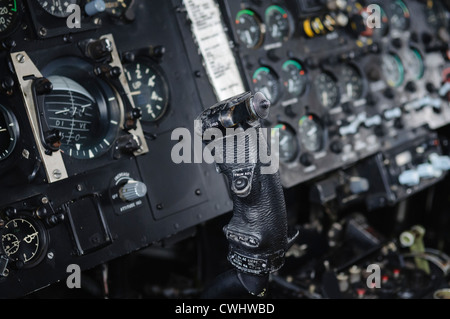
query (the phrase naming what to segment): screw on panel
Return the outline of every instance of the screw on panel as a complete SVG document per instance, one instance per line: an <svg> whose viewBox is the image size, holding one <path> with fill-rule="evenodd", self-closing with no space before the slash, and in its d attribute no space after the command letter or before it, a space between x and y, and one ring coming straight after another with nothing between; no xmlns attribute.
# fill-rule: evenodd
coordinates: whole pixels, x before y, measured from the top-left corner
<svg viewBox="0 0 450 319"><path fill-rule="evenodd" d="M16 58L19 63L24 63L25 61L25 56L22 54L20 53L16 55Z"/></svg>
<svg viewBox="0 0 450 319"><path fill-rule="evenodd" d="M47 258L51 260L54 258L54 253L53 252L49 252L47 255Z"/></svg>
<svg viewBox="0 0 450 319"><path fill-rule="evenodd" d="M60 179L62 176L62 174L60 170L59 169L55 169L53 172L53 177L56 179Z"/></svg>
<svg viewBox="0 0 450 319"><path fill-rule="evenodd" d="M42 204L48 204L49 202L48 198L47 197L43 197L41 200Z"/></svg>
<svg viewBox="0 0 450 319"><path fill-rule="evenodd" d="M29 151L26 149L25 148L22 152L22 156L26 159L29 159L29 155L30 155Z"/></svg>
<svg viewBox="0 0 450 319"><path fill-rule="evenodd" d="M39 34L44 37L47 35L47 29L43 27L42 26L39 30Z"/></svg>

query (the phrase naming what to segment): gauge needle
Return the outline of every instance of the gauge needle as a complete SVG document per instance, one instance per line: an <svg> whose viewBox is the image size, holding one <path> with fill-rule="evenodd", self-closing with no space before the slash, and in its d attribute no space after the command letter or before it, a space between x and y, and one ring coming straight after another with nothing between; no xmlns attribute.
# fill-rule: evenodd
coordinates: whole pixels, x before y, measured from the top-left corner
<svg viewBox="0 0 450 319"><path fill-rule="evenodd" d="M317 129L318 128L314 127L312 128L307 132L307 136L311 137L312 136L317 132Z"/></svg>
<svg viewBox="0 0 450 319"><path fill-rule="evenodd" d="M323 105L324 104L326 104L328 100L328 95L327 91L323 91L322 94Z"/></svg>
<svg viewBox="0 0 450 319"><path fill-rule="evenodd" d="M281 139L280 144L284 144L288 141L288 137L286 136L285 136Z"/></svg>
<svg viewBox="0 0 450 319"><path fill-rule="evenodd" d="M65 109L60 111L55 112L55 116L56 115L68 112L69 111L71 111L69 109Z"/></svg>
<svg viewBox="0 0 450 319"><path fill-rule="evenodd" d="M8 255L11 251L12 250L20 245L20 241L14 241L13 243L12 241L12 246L6 249L5 250L5 251Z"/></svg>
<svg viewBox="0 0 450 319"><path fill-rule="evenodd" d="M36 231L35 233L28 235L26 237L25 236L23 240L27 243L28 243L28 244L32 242L32 241L38 234Z"/></svg>

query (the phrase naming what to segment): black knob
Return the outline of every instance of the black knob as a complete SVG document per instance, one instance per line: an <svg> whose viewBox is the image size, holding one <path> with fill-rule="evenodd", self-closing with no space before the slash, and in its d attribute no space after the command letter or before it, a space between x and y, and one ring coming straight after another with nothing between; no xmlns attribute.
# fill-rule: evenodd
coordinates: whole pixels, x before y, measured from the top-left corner
<svg viewBox="0 0 450 319"><path fill-rule="evenodd" d="M385 130L383 126L381 125L379 125L374 128L374 132L376 136L381 137L385 135Z"/></svg>
<svg viewBox="0 0 450 319"><path fill-rule="evenodd" d="M409 92L413 93L417 91L417 86L415 82L411 81L406 84L405 89Z"/></svg>
<svg viewBox="0 0 450 319"><path fill-rule="evenodd" d="M164 55L166 51L166 48L164 46L160 45L153 47L151 51L151 56L158 59L161 59Z"/></svg>
<svg viewBox="0 0 450 319"><path fill-rule="evenodd" d="M37 95L43 95L51 93L52 89L53 91L53 86L51 82L46 78L39 78L37 79L36 79L34 84L35 86L35 90Z"/></svg>
<svg viewBox="0 0 450 319"><path fill-rule="evenodd" d="M377 67L373 67L369 69L367 75L369 80L373 82L379 81L381 79L382 73L381 75L381 70Z"/></svg>
<svg viewBox="0 0 450 319"><path fill-rule="evenodd" d="M426 88L429 93L435 93L437 90L434 84L430 82L426 83Z"/></svg>
<svg viewBox="0 0 450 319"><path fill-rule="evenodd" d="M374 95L370 93L366 96L366 101L367 105L372 107L376 105L377 102Z"/></svg>
<svg viewBox="0 0 450 319"><path fill-rule="evenodd" d="M383 93L385 97L389 99L393 99L395 97L395 93L393 89L391 88L387 88Z"/></svg>
<svg viewBox="0 0 450 319"><path fill-rule="evenodd" d="M352 103L350 102L346 102L341 105L342 109L345 113L350 114L352 113Z"/></svg>
<svg viewBox="0 0 450 319"><path fill-rule="evenodd" d="M3 78L1 82L1 86L3 90L7 91L11 90L14 86L15 83L13 78L9 76L7 76Z"/></svg>
<svg viewBox="0 0 450 319"><path fill-rule="evenodd" d="M335 141L331 143L330 148L330 149L333 153L338 154L342 152L343 148L343 146L341 142L339 141Z"/></svg>
<svg viewBox="0 0 450 319"><path fill-rule="evenodd" d="M300 163L305 166L308 167L312 165L314 161L314 159L312 155L308 153L304 153L300 158Z"/></svg>
<svg viewBox="0 0 450 319"><path fill-rule="evenodd" d="M13 218L16 214L17 216L17 212L16 208L10 207L9 207L4 210L5 215L9 218Z"/></svg>
<svg viewBox="0 0 450 319"><path fill-rule="evenodd" d="M56 129L52 129L52 130L46 132L46 135L45 140L48 144L52 145L61 141L62 137L62 133L61 131Z"/></svg>
<svg viewBox="0 0 450 319"><path fill-rule="evenodd" d="M398 129L402 129L404 128L404 124L402 119L400 118L398 118L394 120L394 127Z"/></svg>
<svg viewBox="0 0 450 319"><path fill-rule="evenodd" d="M401 39L399 38L395 38L392 40L392 44L395 48L399 49L401 48L403 44Z"/></svg>
<svg viewBox="0 0 450 319"><path fill-rule="evenodd" d="M270 60L274 62L278 62L280 59L280 57L279 57L274 49L272 49L267 51L267 56Z"/></svg>
<svg viewBox="0 0 450 319"><path fill-rule="evenodd" d="M94 40L88 43L86 47L86 55L90 57L95 60L98 60L103 59L109 57L113 49L112 48L112 44L109 39L102 39L98 40Z"/></svg>

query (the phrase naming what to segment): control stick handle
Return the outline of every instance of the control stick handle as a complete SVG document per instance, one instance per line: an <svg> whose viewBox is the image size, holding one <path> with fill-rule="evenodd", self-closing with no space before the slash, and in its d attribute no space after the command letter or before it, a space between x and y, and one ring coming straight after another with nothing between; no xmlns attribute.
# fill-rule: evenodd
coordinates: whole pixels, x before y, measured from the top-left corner
<svg viewBox="0 0 450 319"><path fill-rule="evenodd" d="M218 171L226 176L233 201L233 214L231 220L224 228L224 232L229 245L228 260L235 268L240 281L251 294L259 296L265 294L268 275L278 270L284 265L285 253L297 235L288 237L287 215L283 189L281 184L278 169L274 172L265 171L266 165L260 160L261 150L267 150L267 142L260 121L268 116L270 103L260 91L252 96L249 91L218 103L206 110L196 120L196 133L202 135L204 143L209 150L214 151L214 158ZM210 140L211 135L215 136L215 140Z"/></svg>

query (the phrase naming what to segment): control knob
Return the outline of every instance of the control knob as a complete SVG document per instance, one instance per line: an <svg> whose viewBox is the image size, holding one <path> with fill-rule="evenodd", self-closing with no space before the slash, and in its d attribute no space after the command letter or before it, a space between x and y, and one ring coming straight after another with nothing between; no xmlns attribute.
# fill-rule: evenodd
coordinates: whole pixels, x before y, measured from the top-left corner
<svg viewBox="0 0 450 319"><path fill-rule="evenodd" d="M146 185L142 182L133 180L130 180L124 185L119 189L119 195L122 200L127 202L131 202L141 198L145 197L147 193L147 189Z"/></svg>

